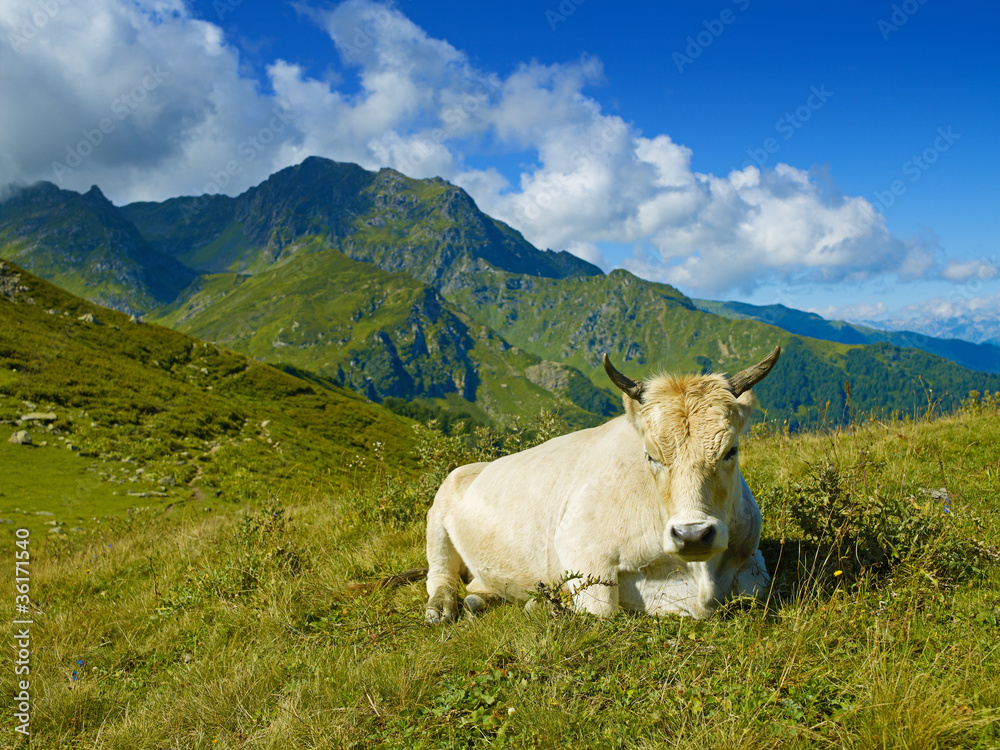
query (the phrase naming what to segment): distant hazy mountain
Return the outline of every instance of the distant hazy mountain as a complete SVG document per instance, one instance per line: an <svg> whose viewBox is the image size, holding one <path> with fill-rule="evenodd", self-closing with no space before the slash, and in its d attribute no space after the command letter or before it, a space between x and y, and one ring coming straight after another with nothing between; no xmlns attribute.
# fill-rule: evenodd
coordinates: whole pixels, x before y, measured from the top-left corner
<svg viewBox="0 0 1000 750"><path fill-rule="evenodd" d="M464 191L440 179L413 180L389 169L373 171L312 157L236 197L199 196L114 208L95 190L83 197L48 186L34 187L35 203L5 202L0 210L0 253L91 298L111 301L124 309L146 304L152 319L254 356L347 385L373 400L391 397L430 399L497 418L536 414L541 407L557 409L574 425L595 423L620 409L620 396L603 373L600 356L607 351L623 371L637 378L659 370L733 372L760 359L777 343L786 349L777 369L756 390L767 415L798 425L823 420L842 421L850 409L912 411L929 393L947 409L972 390L1000 390L1000 377L972 371L940 356L894 344L923 346L979 367L994 363L992 348L964 349L954 343L910 338L882 344L858 327L843 328L788 309L738 312L722 303L696 303L672 287L643 280L621 270L608 274L569 253L538 250L510 227L483 214Z"/></svg>
<svg viewBox="0 0 1000 750"><path fill-rule="evenodd" d="M792 333L824 340L852 344L868 344L887 342L900 347L911 347L944 357L971 369L1000 373L1000 348L988 342L972 343L963 336L956 336L952 338L938 338L906 330L887 330L840 321L829 321L816 314L796 310L780 305L757 306L739 302L728 302L705 300L694 300L699 309L734 319L752 319L772 324Z"/></svg>
<svg viewBox="0 0 1000 750"><path fill-rule="evenodd" d="M897 331L909 328L931 337L960 339L980 344L989 344L1000 347L1000 312L994 309L979 311L969 311L960 316L935 314L903 320L865 321L869 325Z"/></svg>

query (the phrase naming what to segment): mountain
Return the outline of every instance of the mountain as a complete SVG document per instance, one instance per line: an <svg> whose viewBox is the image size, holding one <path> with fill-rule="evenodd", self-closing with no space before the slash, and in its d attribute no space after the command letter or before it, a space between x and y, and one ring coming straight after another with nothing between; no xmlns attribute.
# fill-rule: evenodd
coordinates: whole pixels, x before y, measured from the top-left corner
<svg viewBox="0 0 1000 750"><path fill-rule="evenodd" d="M184 265L199 276L183 290L151 312L150 318L323 381L345 384L375 401L386 398L427 399L494 419L536 414L540 408L556 409L573 425L593 424L620 409L620 397L603 372L599 359L606 350L626 373L640 377L656 370L733 372L758 360L777 343L786 349L781 366L757 391L768 417L787 420L792 428L825 420L843 422L851 409L912 412L916 404L933 403L950 410L971 390L1000 390L1000 377L971 371L937 356L888 344L841 343L799 335L747 316L735 319L706 311L673 287L643 280L621 270L608 274L569 254L537 250L512 228L481 213L466 192L439 179L414 180L387 169L375 172L314 157L275 175L239 196L180 197L160 203L136 203L117 209L120 222L133 227L150 252Z"/></svg>
<svg viewBox="0 0 1000 750"><path fill-rule="evenodd" d="M541 408L555 409L560 398L562 416L575 424L589 424L620 409L617 400L569 367L550 362L513 347L444 298L432 288L404 274L386 272L371 264L355 261L336 250L322 248L322 241L315 237L288 260L258 274L214 274L201 277L180 302L157 311L162 323L263 359L278 361L346 385L376 401L389 397L459 400L497 418L514 413L536 415Z"/></svg>
<svg viewBox="0 0 1000 750"><path fill-rule="evenodd" d="M172 301L196 276L195 272L173 258L152 248L135 227L94 185L85 195L61 189L50 183L43 182L35 185L17 187L0 204L0 256L19 263L67 290L103 305L130 312L142 312Z"/></svg>
<svg viewBox="0 0 1000 750"><path fill-rule="evenodd" d="M989 372L1000 372L1000 347L987 343L978 344L957 338L938 338L906 330L888 331L841 321L829 321L816 314L800 311L780 305L759 306L738 302L728 302L705 300L694 300L694 304L701 310L734 319L752 319L771 324L791 333L827 341L851 344L871 344L884 342L905 348L914 348L943 357L971 369Z"/></svg>
<svg viewBox="0 0 1000 750"><path fill-rule="evenodd" d="M860 321L872 326L896 330L915 329L927 336L959 339L980 344L989 344L1000 347L1000 317L995 297L992 304L987 304L979 309L954 310L955 306L945 302L917 312L914 317L900 320Z"/></svg>
<svg viewBox="0 0 1000 750"><path fill-rule="evenodd" d="M562 279L541 279L500 273L492 285L480 277L453 295L454 301L514 345L543 358L576 366L597 385L606 382L600 356L607 350L621 370L633 377L657 371L718 371L732 373L760 360L777 344L784 349L779 365L755 390L761 405L770 417L788 421L792 429L825 421L844 423L852 411L914 413L916 407L925 408L929 401L946 410L954 409L970 391L1000 390L999 375L972 371L946 359L919 350L886 344L843 344L797 335L749 318L732 319L699 310L695 302L669 285L646 281L620 269L603 276Z"/></svg>
<svg viewBox="0 0 1000 750"><path fill-rule="evenodd" d="M440 179L414 180L388 168L373 173L357 166L312 156L300 164L280 171L236 198L208 196L173 199L160 204L136 203L123 207L122 214L135 225L152 246L202 272L254 273L287 259L301 249L300 237L318 238L321 247L335 247L353 259L374 263L385 270L402 272L443 289L469 270L488 267L545 277L558 277L601 274L598 268L566 252L539 251L512 228L482 213L465 191Z"/></svg>

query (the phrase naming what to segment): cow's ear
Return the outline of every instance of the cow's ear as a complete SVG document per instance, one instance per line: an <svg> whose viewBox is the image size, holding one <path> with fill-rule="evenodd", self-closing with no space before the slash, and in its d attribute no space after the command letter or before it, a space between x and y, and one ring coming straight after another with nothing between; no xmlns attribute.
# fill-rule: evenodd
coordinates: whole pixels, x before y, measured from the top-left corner
<svg viewBox="0 0 1000 750"><path fill-rule="evenodd" d="M626 416L629 421L638 432L645 437L645 431L643 421L641 417L642 404L639 402L625 395L622 399Z"/></svg>
<svg viewBox="0 0 1000 750"><path fill-rule="evenodd" d="M742 420L742 424L739 425L738 432L742 433L750 426L753 412L757 405L757 399L753 391L752 390L742 393L736 400L736 404L738 412Z"/></svg>

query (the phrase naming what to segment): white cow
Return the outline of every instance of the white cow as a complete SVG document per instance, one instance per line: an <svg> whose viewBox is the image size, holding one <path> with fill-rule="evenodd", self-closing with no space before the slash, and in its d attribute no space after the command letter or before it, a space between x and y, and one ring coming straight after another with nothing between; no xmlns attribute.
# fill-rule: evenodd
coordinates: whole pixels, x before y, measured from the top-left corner
<svg viewBox="0 0 1000 750"><path fill-rule="evenodd" d="M531 449L493 461L458 467L443 482L428 513L427 542L428 574L426 619L434 624L459 617L458 584L461 577L467 584L466 610L474 612L496 599L525 600L540 581L556 581L569 571L618 585L579 587L580 579L569 582L576 608L606 617L619 607L649 614L675 613L706 619L731 595L760 596L770 582L758 547L761 523L760 510L738 468L738 440L749 425L754 402L751 388L768 374L781 353L777 346L766 359L728 379L722 375L660 376L645 383L633 381L616 371L605 354L604 365L610 378L624 393L625 414L600 426L555 438Z"/></svg>

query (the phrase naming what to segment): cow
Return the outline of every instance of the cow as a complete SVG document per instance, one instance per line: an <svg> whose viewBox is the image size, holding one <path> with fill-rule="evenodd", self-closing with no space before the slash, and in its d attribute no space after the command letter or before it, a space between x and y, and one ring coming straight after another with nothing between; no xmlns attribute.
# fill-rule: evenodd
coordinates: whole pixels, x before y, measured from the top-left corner
<svg viewBox="0 0 1000 750"><path fill-rule="evenodd" d="M537 584L579 575L566 583L575 608L603 617L622 609L655 615L674 613L700 619L710 617L726 599L736 596L762 597L770 581L759 548L761 512L738 467L738 439L747 430L755 402L751 389L771 371L781 353L778 346L761 362L734 375L660 376L639 383L618 372L604 353L603 365L611 381L623 392L624 414L599 426L558 437L527 450L489 462L464 465L451 472L437 492L427 519L428 596L425 619L431 623L453 621L460 615L458 580L467 583L464 609L471 614L502 600L527 600Z"/></svg>

